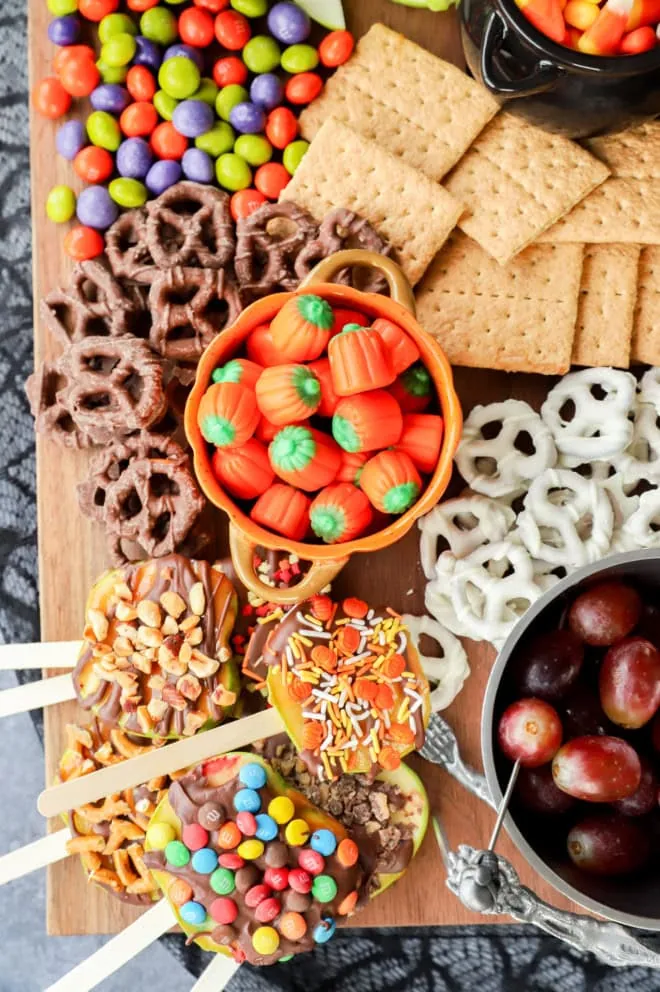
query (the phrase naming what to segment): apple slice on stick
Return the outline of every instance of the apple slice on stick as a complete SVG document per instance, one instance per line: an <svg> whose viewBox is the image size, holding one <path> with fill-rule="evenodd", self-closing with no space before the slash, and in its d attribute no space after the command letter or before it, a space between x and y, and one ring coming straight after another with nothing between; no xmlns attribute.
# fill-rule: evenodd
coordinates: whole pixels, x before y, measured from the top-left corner
<svg viewBox="0 0 660 992"><path fill-rule="evenodd" d="M34 842L0 857L0 886L48 865L64 859L70 856L66 846L72 835L70 829L66 828L49 834Z"/></svg>
<svg viewBox="0 0 660 992"><path fill-rule="evenodd" d="M53 817L93 802L177 770L197 765L213 756L241 749L258 740L276 735L286 730L281 718L275 707L265 710L160 748L154 748L145 754L48 788L39 795L38 809L45 817Z"/></svg>
<svg viewBox="0 0 660 992"><path fill-rule="evenodd" d="M0 645L0 671L46 669L74 669L83 641L63 641L61 642L44 642Z"/></svg>

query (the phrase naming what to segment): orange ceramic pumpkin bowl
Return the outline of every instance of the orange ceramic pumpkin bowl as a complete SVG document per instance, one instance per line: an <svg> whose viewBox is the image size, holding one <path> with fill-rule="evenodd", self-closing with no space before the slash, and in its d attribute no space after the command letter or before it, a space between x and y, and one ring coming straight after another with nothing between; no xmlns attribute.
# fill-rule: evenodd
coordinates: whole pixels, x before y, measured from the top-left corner
<svg viewBox="0 0 660 992"><path fill-rule="evenodd" d="M444 423L443 443L436 468L420 498L410 509L380 531L342 544L328 545L294 541L263 528L250 519L222 487L212 471L212 452L196 423L199 406L214 369L239 354L248 334L258 326L270 322L294 293L273 294L250 305L232 326L219 334L206 349L199 362L195 383L185 408L185 431L193 452L195 472L200 486L211 503L226 512L230 519L230 541L232 556L238 577L248 588L272 602L289 603L299 601L317 592L335 576L353 553L374 552L395 543L405 535L417 520L439 502L451 479L454 455L461 436L462 410L454 388L451 366L440 346L415 320L413 293L398 266L388 258L367 251L351 250L338 253L320 262L295 293L312 292L338 307L358 310L373 318L384 317L400 325L414 340L433 379ZM256 546L286 551L312 562L312 567L293 590L272 588L261 583L253 568L253 553ZM361 291L329 281L333 275L350 264L379 269L389 282L390 297Z"/></svg>

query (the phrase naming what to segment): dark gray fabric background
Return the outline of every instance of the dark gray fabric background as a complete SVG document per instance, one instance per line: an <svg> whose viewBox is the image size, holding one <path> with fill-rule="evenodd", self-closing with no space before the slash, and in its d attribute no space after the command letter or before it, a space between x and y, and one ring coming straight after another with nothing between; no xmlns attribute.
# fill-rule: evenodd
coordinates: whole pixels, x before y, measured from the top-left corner
<svg viewBox="0 0 660 992"><path fill-rule="evenodd" d="M32 321L25 7L0 0L0 384L0 639L8 642L38 639L38 623L33 428L22 386L32 366ZM660 975L641 969L614 970L602 966L527 928L345 931L332 943L287 965L257 971L242 967L231 986L231 992L265 992L270 989L316 992L470 992L511 992L525 989L552 992L653 992L660 989ZM46 938L43 929L43 877L27 879L0 893L0 915L4 932L0 944L0 992L29 992L53 981L100 943L92 938L78 939ZM8 790L11 779L12 812L0 852L38 837L41 828L36 813L30 812L41 780L39 749L27 717L4 723L0 736L0 777ZM184 970L160 947L138 962L103 987L116 989L149 986L173 992L188 988ZM199 975L206 957L194 948L184 953L181 939L167 938L167 947L190 971ZM18 784L14 772L25 762ZM441 877L429 883L443 885Z"/></svg>

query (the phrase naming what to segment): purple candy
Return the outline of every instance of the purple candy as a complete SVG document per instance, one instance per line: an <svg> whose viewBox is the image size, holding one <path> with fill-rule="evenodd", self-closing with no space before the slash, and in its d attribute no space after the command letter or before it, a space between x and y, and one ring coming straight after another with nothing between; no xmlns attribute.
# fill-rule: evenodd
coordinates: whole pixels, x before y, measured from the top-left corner
<svg viewBox="0 0 660 992"><path fill-rule="evenodd" d="M124 87L118 84L101 84L95 88L90 97L90 101L94 110L107 112L111 114L120 114L132 101L129 93Z"/></svg>
<svg viewBox="0 0 660 992"><path fill-rule="evenodd" d="M160 195L166 190L177 183L182 178L182 170L181 166L178 162L171 160L160 160L152 166L146 176L145 183L150 192L156 195Z"/></svg>
<svg viewBox="0 0 660 992"><path fill-rule="evenodd" d="M196 138L206 133L212 128L215 121L215 114L213 108L205 102L199 100L189 99L178 104L173 113L172 122L177 131L182 135L188 138Z"/></svg>
<svg viewBox="0 0 660 992"><path fill-rule="evenodd" d="M272 110L282 103L284 88L282 82L275 74L268 73L255 76L250 88L250 96L253 103L267 110Z"/></svg>
<svg viewBox="0 0 660 992"><path fill-rule="evenodd" d="M311 22L307 14L293 2L278 2L270 9L267 22L270 33L279 41L287 45L302 43L308 38L311 30Z"/></svg>
<svg viewBox="0 0 660 992"><path fill-rule="evenodd" d="M253 103L248 102L244 102L235 106L230 113L230 123L238 132L246 134L256 134L262 132L265 126L265 115L263 109Z"/></svg>
<svg viewBox="0 0 660 992"><path fill-rule="evenodd" d="M157 72L162 62L162 53L160 47L153 41L143 36L137 36L135 39L137 46L136 53L133 59L133 65L143 65Z"/></svg>
<svg viewBox="0 0 660 992"><path fill-rule="evenodd" d="M105 230L111 226L118 217L119 210L117 205L111 198L107 189L102 186L94 185L85 188L78 196L77 205L77 217L82 224L99 230Z"/></svg>
<svg viewBox="0 0 660 992"><path fill-rule="evenodd" d="M184 154L181 162L184 176L190 181L202 183L209 183L213 182L214 176L214 164L212 158L205 152L200 149L194 148L189 148Z"/></svg>
<svg viewBox="0 0 660 992"><path fill-rule="evenodd" d="M48 27L48 38L54 44L61 47L66 47L75 44L79 39L81 27L78 18L74 15L67 15L52 19Z"/></svg>
<svg viewBox="0 0 660 992"><path fill-rule="evenodd" d="M139 137L132 137L122 142L116 154L116 164L117 170L121 176L137 179L143 179L148 173L153 161L153 154L147 141Z"/></svg>
<svg viewBox="0 0 660 992"><path fill-rule="evenodd" d="M195 63L201 74L204 70L204 60L200 51L194 47L183 44L177 43L166 49L163 59L163 62L175 57L183 57L187 58Z"/></svg>
<svg viewBox="0 0 660 992"><path fill-rule="evenodd" d="M84 126L79 120L69 120L61 125L57 131L56 140L56 147L59 154L64 158L70 161L74 159L80 150L87 144L87 140Z"/></svg>

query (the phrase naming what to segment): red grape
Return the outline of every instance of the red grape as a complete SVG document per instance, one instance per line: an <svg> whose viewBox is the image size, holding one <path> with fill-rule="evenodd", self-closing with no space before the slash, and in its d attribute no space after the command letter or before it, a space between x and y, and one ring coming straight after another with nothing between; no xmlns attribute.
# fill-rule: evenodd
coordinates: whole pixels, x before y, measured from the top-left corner
<svg viewBox="0 0 660 992"><path fill-rule="evenodd" d="M587 818L576 824L568 834L567 845L569 856L576 865L586 871L596 874L609 876L626 874L641 868L650 856L650 841L646 831L636 822L630 818L609 814L602 814Z"/></svg>
<svg viewBox="0 0 660 992"><path fill-rule="evenodd" d="M653 720L651 731L651 743L655 752L660 753L660 713L657 713Z"/></svg>
<svg viewBox="0 0 660 992"><path fill-rule="evenodd" d="M577 679L582 665L584 649L576 635L569 630L559 629L538 637L520 655L515 664L514 675L519 692L526 696L531 696L554 702L562 698Z"/></svg>
<svg viewBox="0 0 660 992"><path fill-rule="evenodd" d="M605 714L617 725L630 729L638 729L651 719L660 705L660 653L649 641L636 637L621 641L608 651L602 663L599 678L600 700Z"/></svg>
<svg viewBox="0 0 660 992"><path fill-rule="evenodd" d="M565 701L563 707L564 716L562 720L567 740L573 737L588 735L607 735L612 732L613 726L603 713L599 700L596 694L585 685L577 685Z"/></svg>
<svg viewBox="0 0 660 992"><path fill-rule="evenodd" d="M615 581L608 581L593 586L579 595L570 608L568 618L570 628L582 641L593 646L610 646L629 634L639 621L642 610L642 603L639 594L631 587Z"/></svg>
<svg viewBox="0 0 660 992"><path fill-rule="evenodd" d="M611 802L632 795L639 786L641 778L641 764L636 751L622 739L608 736L584 736L573 739L562 746L555 756L552 768L555 784L563 791L577 798L592 802Z"/></svg>
<svg viewBox="0 0 660 992"><path fill-rule="evenodd" d="M562 731L561 721L555 709L543 700L528 698L513 703L505 711L500 719L498 730L499 745L504 754L514 761L520 760L524 767L536 767L552 760L561 743Z"/></svg>
<svg viewBox="0 0 660 992"><path fill-rule="evenodd" d="M536 768L521 768L516 785L516 797L525 808L537 813L550 814L563 814L573 807L575 801L572 797L558 789L553 780L551 766L547 764Z"/></svg>
<svg viewBox="0 0 660 992"><path fill-rule="evenodd" d="M636 791L626 798L618 800L613 805L619 813L628 816L640 816L651 812L657 805L658 782L652 764L645 758L641 758L641 778L640 783Z"/></svg>

